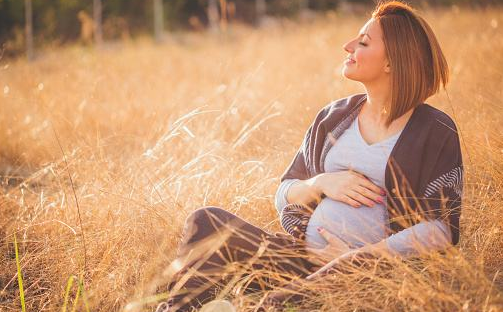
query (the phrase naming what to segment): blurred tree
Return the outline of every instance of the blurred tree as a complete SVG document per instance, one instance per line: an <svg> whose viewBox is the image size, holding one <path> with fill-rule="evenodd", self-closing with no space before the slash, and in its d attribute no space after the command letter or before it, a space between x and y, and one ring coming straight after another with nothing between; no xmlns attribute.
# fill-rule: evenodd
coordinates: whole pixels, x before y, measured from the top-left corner
<svg viewBox="0 0 503 312"><path fill-rule="evenodd" d="M28 60L32 60L34 55L33 48L33 20L32 5L32 1L30 0L26 0L24 1L25 5L25 33L26 49L26 53Z"/></svg>
<svg viewBox="0 0 503 312"><path fill-rule="evenodd" d="M259 25L260 25L264 18L266 14L266 9L267 9L265 0L255 0L256 19L256 24Z"/></svg>
<svg viewBox="0 0 503 312"><path fill-rule="evenodd" d="M225 0L220 0L220 30L221 30L225 32L227 31L227 1Z"/></svg>
<svg viewBox="0 0 503 312"><path fill-rule="evenodd" d="M85 44L91 44L93 39L94 28L94 22L92 18L83 10L80 10L78 14L78 18L81 24L80 35L80 41Z"/></svg>
<svg viewBox="0 0 503 312"><path fill-rule="evenodd" d="M218 25L219 15L218 11L217 0L208 0L208 6L207 10L209 25L211 31L214 32L218 31Z"/></svg>
<svg viewBox="0 0 503 312"><path fill-rule="evenodd" d="M164 17L163 10L163 5L162 0L153 0L154 28L154 37L156 41L156 42L160 42L162 39L162 37L164 29L164 25L163 21Z"/></svg>
<svg viewBox="0 0 503 312"><path fill-rule="evenodd" d="M97 46L101 45L103 40L102 29L102 4L101 0L93 0L93 15L94 35L95 43Z"/></svg>
<svg viewBox="0 0 503 312"><path fill-rule="evenodd" d="M40 46L47 42L60 43L72 42L82 38L81 12L86 13L93 21L94 27L92 34L96 43L106 40L120 39L153 32L158 40L160 30L193 29L201 30L206 27L213 29L225 28L229 19L239 20L245 23L254 24L264 15L292 17L298 15L300 10L305 9L320 11L336 9L354 11L357 6L352 3L363 3L373 6L375 0L231 0L154 0L150 1L140 0L95 0L91 1L73 0L0 0L0 42L6 56L24 53L33 53L33 46ZM431 5L449 5L486 6L496 4L503 4L503 0L421 0L414 3L418 6ZM30 22L27 16L31 16L31 37L29 27ZM28 14L31 6L31 14Z"/></svg>

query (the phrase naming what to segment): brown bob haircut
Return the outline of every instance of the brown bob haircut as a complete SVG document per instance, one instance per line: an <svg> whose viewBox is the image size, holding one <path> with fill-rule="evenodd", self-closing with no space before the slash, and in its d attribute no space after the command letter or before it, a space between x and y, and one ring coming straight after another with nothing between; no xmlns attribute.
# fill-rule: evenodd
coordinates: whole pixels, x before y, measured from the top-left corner
<svg viewBox="0 0 503 312"><path fill-rule="evenodd" d="M389 113L386 123L388 127L392 121L401 116L409 110L421 104L428 98L439 91L441 82L445 90L449 77L449 72L447 63L439 44L432 30L425 20L417 14L415 10L405 3L398 1L387 1L378 3L371 17L378 21L382 30L386 53L390 64L391 84L391 107L386 108Z"/></svg>

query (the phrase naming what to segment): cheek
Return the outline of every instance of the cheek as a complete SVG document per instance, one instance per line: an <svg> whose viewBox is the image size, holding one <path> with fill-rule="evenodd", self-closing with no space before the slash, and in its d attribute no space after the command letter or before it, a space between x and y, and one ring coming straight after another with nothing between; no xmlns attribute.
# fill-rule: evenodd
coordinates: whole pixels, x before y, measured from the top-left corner
<svg viewBox="0 0 503 312"><path fill-rule="evenodd" d="M384 65L385 59L381 51L377 51L369 49L362 52L355 56L358 65L362 69L369 72L376 72L381 71Z"/></svg>

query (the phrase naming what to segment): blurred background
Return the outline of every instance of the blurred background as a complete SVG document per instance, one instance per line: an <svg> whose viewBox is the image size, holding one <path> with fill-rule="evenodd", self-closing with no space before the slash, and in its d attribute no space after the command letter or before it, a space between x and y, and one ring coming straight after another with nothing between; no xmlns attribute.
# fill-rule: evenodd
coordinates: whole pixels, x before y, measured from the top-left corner
<svg viewBox="0 0 503 312"><path fill-rule="evenodd" d="M268 231L282 231L273 201L280 177L291 161L318 110L335 100L364 91L362 85L341 76L345 42L354 38L370 16L375 4L371 1L309 0L0 0L0 281L0 311L129 311L152 311L166 290L162 283L163 271L174 258L186 217L197 208L208 205L219 206ZM456 123L461 138L465 173L460 244L444 256L433 254L416 261L397 261L390 271L368 270L333 278L308 288L314 295L310 302L322 311L468 311L503 312L503 166L503 0L438 0L434 1L409 1L433 28L449 65L450 80L446 88L425 102L446 112ZM239 282L222 294L233 299L238 311L254 311L259 299L241 294Z"/></svg>
<svg viewBox="0 0 503 312"><path fill-rule="evenodd" d="M367 0L199 0L60 0L42 1L38 0L0 0L0 38L1 48L5 56L18 55L25 51L31 60L36 49L47 45L55 46L71 42L80 42L84 44L101 44L105 41L126 40L151 33L157 41L161 41L167 32L176 32L185 30L198 31L209 29L213 31L228 31L228 23L241 23L258 26L273 21L278 18L289 18L312 19L317 12L336 11L347 13L363 13L364 7L372 6L375 1ZM474 8L503 3L503 0L423 0L410 2L417 7L462 5Z"/></svg>

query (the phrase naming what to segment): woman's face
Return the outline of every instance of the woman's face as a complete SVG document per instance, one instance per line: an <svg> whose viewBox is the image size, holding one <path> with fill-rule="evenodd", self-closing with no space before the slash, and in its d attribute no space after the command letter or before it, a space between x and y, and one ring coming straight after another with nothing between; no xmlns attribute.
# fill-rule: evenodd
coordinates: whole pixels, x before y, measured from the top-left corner
<svg viewBox="0 0 503 312"><path fill-rule="evenodd" d="M378 21L371 18L361 29L357 37L351 40L343 45L344 50L349 53L342 69L342 73L346 78L364 83L371 82L382 79L388 79L390 70L388 61L386 55L382 31Z"/></svg>

